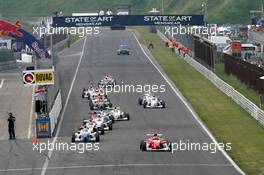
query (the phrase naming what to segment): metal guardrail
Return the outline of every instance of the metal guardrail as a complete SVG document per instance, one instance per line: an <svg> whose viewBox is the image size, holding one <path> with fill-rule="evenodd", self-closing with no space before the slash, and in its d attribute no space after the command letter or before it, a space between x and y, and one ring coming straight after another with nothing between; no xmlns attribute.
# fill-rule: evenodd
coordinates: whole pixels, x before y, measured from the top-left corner
<svg viewBox="0 0 264 175"><path fill-rule="evenodd" d="M59 91L57 95L51 110L49 114L50 119L51 123L51 135L54 135L54 131L58 122L58 119L60 115L60 113L62 109L62 102L61 91Z"/></svg>
<svg viewBox="0 0 264 175"><path fill-rule="evenodd" d="M205 67L199 63L194 59L191 57L185 56L187 57L183 58L185 61L198 71L209 80L220 90L224 93L239 105L245 110L260 123L264 126L264 111L259 108L259 107L244 96L233 88L233 87L226 83L210 70ZM157 35L162 38L160 39L166 40L170 42L168 38L161 32L158 29Z"/></svg>

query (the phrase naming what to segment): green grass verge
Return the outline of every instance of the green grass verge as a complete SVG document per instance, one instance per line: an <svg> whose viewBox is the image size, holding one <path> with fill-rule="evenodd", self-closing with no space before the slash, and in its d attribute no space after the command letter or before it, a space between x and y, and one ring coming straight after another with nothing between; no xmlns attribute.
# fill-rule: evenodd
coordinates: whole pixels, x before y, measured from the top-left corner
<svg viewBox="0 0 264 175"><path fill-rule="evenodd" d="M242 82L236 77L235 76L226 74L224 70L224 63L216 63L215 70L216 70L216 74L223 80L235 88L235 89L246 97L254 103L259 106L260 102L260 96L261 94L256 91L248 86L244 83ZM263 105L262 108L263 109L264 109Z"/></svg>
<svg viewBox="0 0 264 175"><path fill-rule="evenodd" d="M80 39L82 39L78 36L80 35L70 35L70 43L71 45L76 42Z"/></svg>
<svg viewBox="0 0 264 175"><path fill-rule="evenodd" d="M80 39L79 35L70 35L69 41L70 43L70 48L72 44L76 42ZM59 52L63 50L68 47L68 42L67 44L57 50L57 52Z"/></svg>
<svg viewBox="0 0 264 175"><path fill-rule="evenodd" d="M232 157L232 158L247 174L256 175L264 174L264 127L262 126L237 104L219 90L208 80L183 60L164 46L159 37L155 34L149 34L145 28L137 28L140 34L140 38L139 39L141 43L146 44L149 38L153 38L155 41L155 48L150 51L167 74L176 85L198 114L201 119L206 125L219 142L227 143L228 142L232 142L232 150L227 153Z"/></svg>

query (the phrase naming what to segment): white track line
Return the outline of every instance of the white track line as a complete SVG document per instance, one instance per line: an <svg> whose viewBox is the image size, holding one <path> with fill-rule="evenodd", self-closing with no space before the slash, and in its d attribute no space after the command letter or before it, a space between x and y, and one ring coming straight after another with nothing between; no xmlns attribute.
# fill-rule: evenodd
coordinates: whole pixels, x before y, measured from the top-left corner
<svg viewBox="0 0 264 175"><path fill-rule="evenodd" d="M78 56L82 54L82 52L77 53L68 55L60 55L60 57L71 57Z"/></svg>
<svg viewBox="0 0 264 175"><path fill-rule="evenodd" d="M158 167L156 166L163 167L232 167L232 165L230 164L189 164L181 163L179 164L110 164L106 165L102 164L92 165L74 166L67 166L49 167L47 168L48 170L71 169L91 168L104 168L123 167L154 167L152 166ZM6 170L0 169L0 172L8 172L25 171L40 170L43 168L19 168L17 169L8 169Z"/></svg>
<svg viewBox="0 0 264 175"><path fill-rule="evenodd" d="M204 124L200 119L198 116L190 106L186 100L173 85L172 81L167 77L166 76L158 67L148 55L145 51L143 47L142 47L135 34L134 32L133 35L136 40L142 51L151 63L157 70L166 81L172 89L174 92L180 99L191 113L194 118L200 125L203 129L208 135L215 144L218 144L217 140L215 138ZM223 149L220 149L220 150L223 154L229 161L240 174L245 175L245 171L244 173L238 166L230 157Z"/></svg>
<svg viewBox="0 0 264 175"><path fill-rule="evenodd" d="M27 138L30 139L32 132L31 134L32 130L32 124L33 116L35 112L35 88L33 85L32 92L32 98L31 105L30 116L28 128L28 133Z"/></svg>
<svg viewBox="0 0 264 175"><path fill-rule="evenodd" d="M71 84L66 100L61 116L61 118L58 125L57 129L56 134L52 142L52 144L55 144L56 140L57 140L58 136L61 126L65 112L66 111L70 96L75 82L80 65L81 62L83 58L85 46L86 41L87 37L87 35L84 40L82 51L77 67L75 71L75 73L72 81ZM48 154L47 158L46 158L42 168L41 175L45 175L46 171L48 167L49 161L53 152L53 150L52 150L48 152Z"/></svg>
<svg viewBox="0 0 264 175"><path fill-rule="evenodd" d="M6 79L2 79L1 78L0 89L3 87L4 81Z"/></svg>

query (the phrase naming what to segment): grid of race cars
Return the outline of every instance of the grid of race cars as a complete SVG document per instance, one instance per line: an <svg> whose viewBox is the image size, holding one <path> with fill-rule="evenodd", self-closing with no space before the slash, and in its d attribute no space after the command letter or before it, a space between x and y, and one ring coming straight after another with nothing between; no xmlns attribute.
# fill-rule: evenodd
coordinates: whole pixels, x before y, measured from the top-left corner
<svg viewBox="0 0 264 175"><path fill-rule="evenodd" d="M82 95L82 99L88 99L91 112L89 113L87 118L83 120L79 127L77 131L73 133L72 138L72 142L99 142L101 135L112 130L113 128L113 124L117 121L129 121L130 117L129 113L121 110L120 107L113 106L110 99L103 89L112 87L116 85L116 80L110 75L106 75L96 84L89 83L87 87L83 88ZM145 139L141 141L140 146L140 150L145 151L171 151L171 142L170 142L162 137L162 134L155 134L147 134ZM143 96L138 98L138 104L143 106L143 108L165 108L166 106L164 101L154 95L150 94L144 94Z"/></svg>

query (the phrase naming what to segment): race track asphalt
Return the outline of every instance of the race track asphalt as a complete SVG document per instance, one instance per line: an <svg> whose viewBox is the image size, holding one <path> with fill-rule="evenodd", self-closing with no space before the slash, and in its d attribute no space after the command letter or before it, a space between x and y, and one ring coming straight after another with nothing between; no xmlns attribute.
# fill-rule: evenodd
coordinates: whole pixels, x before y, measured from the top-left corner
<svg viewBox="0 0 264 175"><path fill-rule="evenodd" d="M118 84L143 85L165 85L166 89L165 93L157 93L166 103L166 109L145 109L137 104L138 97L143 93L110 93L109 96L112 102L123 110L129 113L131 117L130 121L115 122L112 132L107 132L101 138L99 151L87 151L82 154L75 151L53 151L51 157L48 161L48 166L45 173L47 175L77 175L81 174L94 175L108 174L123 175L158 175L162 174L171 175L183 175L187 174L204 175L232 175L239 174L233 166L222 153L218 151L214 154L207 151L177 151L173 154L169 152L140 152L139 147L140 141L145 138L147 133L162 133L165 138L173 142L179 142L181 139L183 142L204 143L212 143L211 139L194 118L187 108L147 58L142 51L131 31L116 31L104 30L101 34L97 35L88 36L85 43L83 39L71 47L60 54L59 64L63 103L65 104L74 75L80 58L83 45L85 44L83 56L72 90L70 94L63 118L61 127L58 131L58 142L65 142L70 143L72 134L80 125L83 118L87 117L89 111L88 100L80 98L82 89L89 81L98 82L103 75L110 74L116 79ZM1 155L0 165L0 174L41 174L42 170L43 164L46 159L45 155L27 150L18 152L6 149L3 145L13 144L15 148L17 146L13 143L1 141L0 150L6 150L13 157L8 159L8 164L3 158L8 155ZM121 43L127 43L131 49L131 56L123 55L119 56L115 53ZM21 146L32 146L32 142L24 140L19 140ZM14 163L18 157L22 164L18 166ZM10 170L21 168L22 170L13 171ZM31 160L23 163L22 159ZM1 171L5 169L11 169L8 171Z"/></svg>

